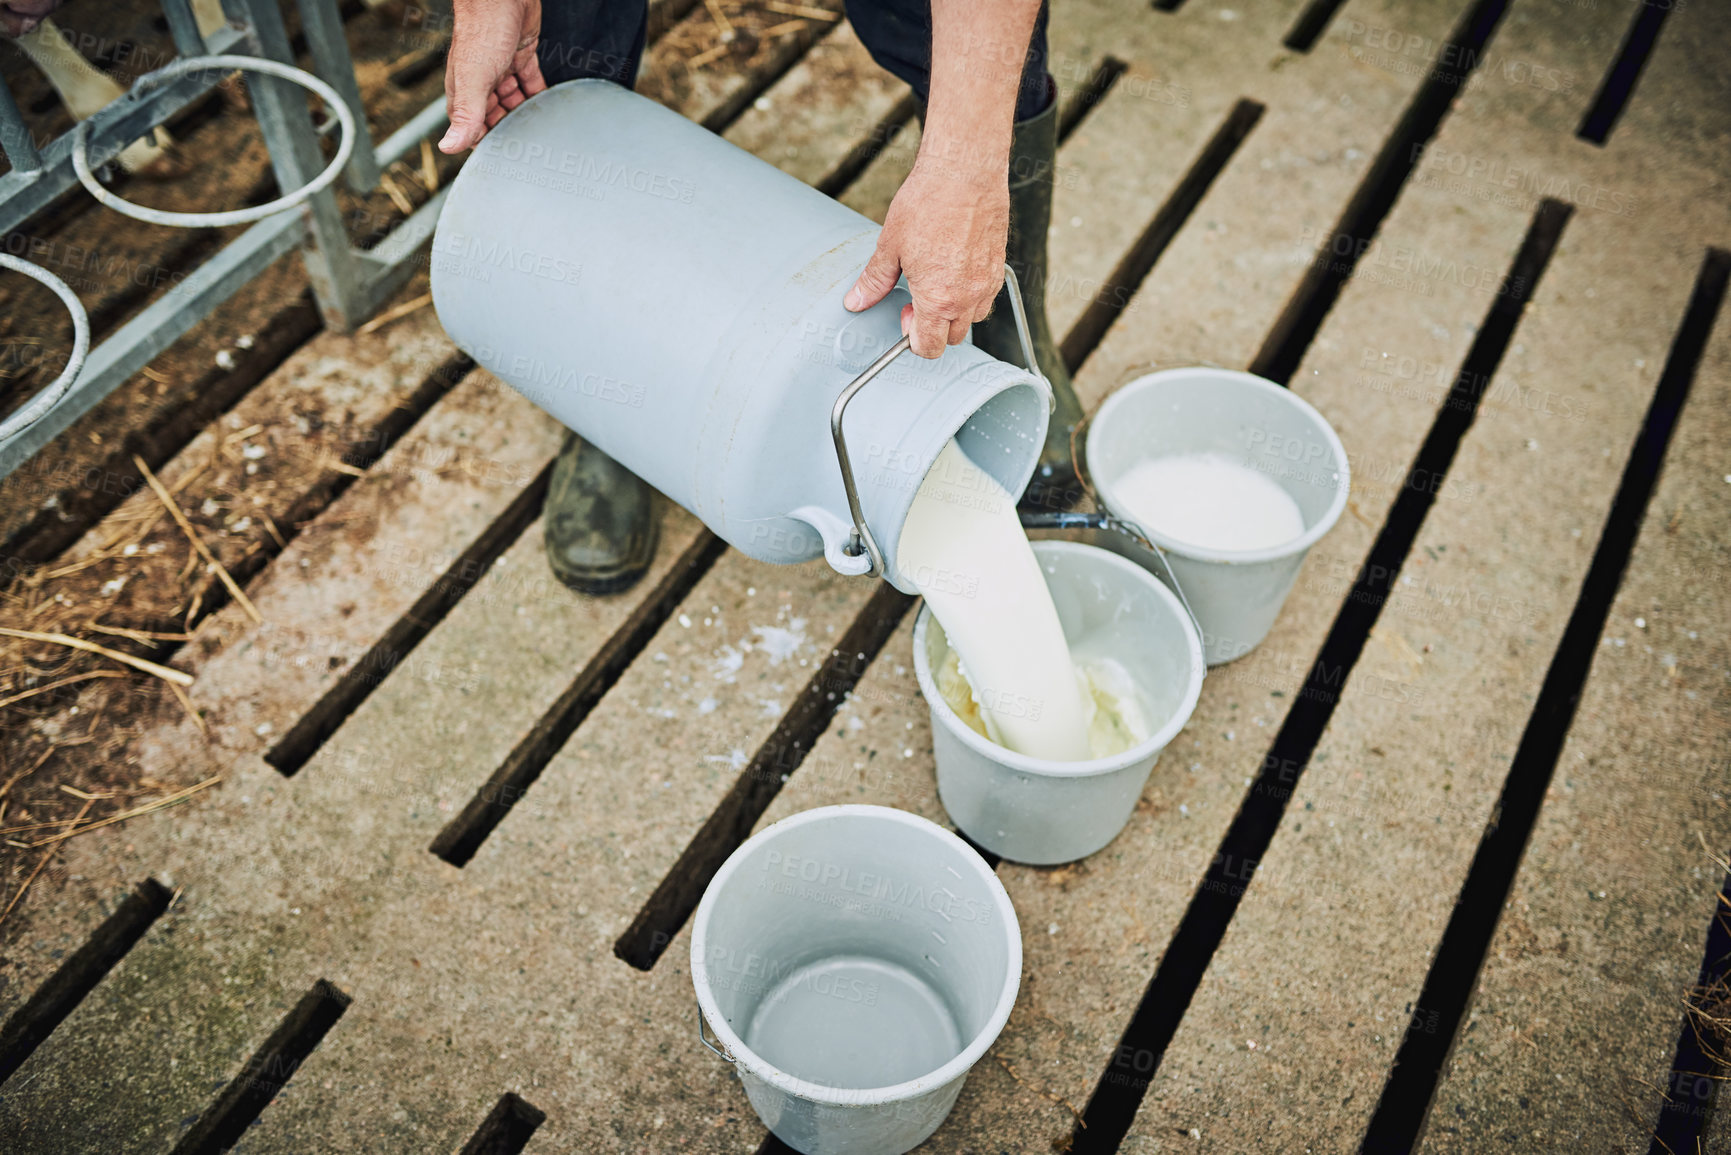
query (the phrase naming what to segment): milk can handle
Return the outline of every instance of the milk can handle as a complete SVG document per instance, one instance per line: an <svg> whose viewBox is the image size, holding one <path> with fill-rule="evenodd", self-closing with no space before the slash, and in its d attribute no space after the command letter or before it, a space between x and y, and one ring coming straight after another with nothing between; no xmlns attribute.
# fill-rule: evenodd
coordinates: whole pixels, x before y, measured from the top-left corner
<svg viewBox="0 0 1731 1155"><path fill-rule="evenodd" d="M1135 524L1104 512L1059 511L1055 512L1022 512L1018 516L1024 530L1103 530L1126 536L1140 546L1158 557L1173 589L1200 636L1203 631L1165 551Z"/></svg>
<svg viewBox="0 0 1731 1155"><path fill-rule="evenodd" d="M831 430L854 529L842 550L847 556L856 557L863 551L869 555L871 562L868 576L883 576L885 571L884 558L864 516L843 429L843 419L848 403L867 384L911 345L906 335L879 357L842 390L832 410ZM1055 398L1037 363L1018 279L1013 269L1005 263L1005 280L1026 370L1048 385L1049 404L1055 409Z"/></svg>

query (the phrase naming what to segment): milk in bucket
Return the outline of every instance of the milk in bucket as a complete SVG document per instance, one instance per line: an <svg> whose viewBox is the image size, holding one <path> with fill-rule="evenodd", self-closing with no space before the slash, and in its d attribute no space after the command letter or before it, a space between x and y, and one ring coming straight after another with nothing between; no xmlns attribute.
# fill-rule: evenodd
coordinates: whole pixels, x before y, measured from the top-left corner
<svg viewBox="0 0 1731 1155"><path fill-rule="evenodd" d="M1139 527L1197 546L1222 550L1257 550L1280 546L1303 535L1306 527L1300 507L1279 483L1217 451L1154 457L1137 462L1118 479L1115 492L1126 513Z"/></svg>
<svg viewBox="0 0 1731 1155"><path fill-rule="evenodd" d="M1078 669L1072 660L1047 584L1017 516L1014 499L993 476L976 467L953 439L945 446L919 488L902 529L897 556L904 579L919 590L946 634L950 652L938 676L941 693L958 715L994 741L1018 753L1058 762L1076 762L1118 753L1145 739L1150 731L1128 672L1111 658L1099 657Z"/></svg>

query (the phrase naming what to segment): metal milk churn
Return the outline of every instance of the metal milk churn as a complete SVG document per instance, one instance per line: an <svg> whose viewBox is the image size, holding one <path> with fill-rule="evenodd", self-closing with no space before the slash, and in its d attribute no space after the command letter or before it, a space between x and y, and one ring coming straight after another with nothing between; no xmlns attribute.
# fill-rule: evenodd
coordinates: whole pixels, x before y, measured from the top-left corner
<svg viewBox="0 0 1731 1155"><path fill-rule="evenodd" d="M931 361L907 352L898 316L910 297L903 286L864 314L848 313L842 301L875 249L877 224L649 99L601 80L577 80L535 95L494 127L454 181L432 244L432 289L438 315L455 343L484 367L687 509L733 546L759 561L795 564L821 555L842 574L880 573L911 593L894 564L901 528L918 486L949 437L1015 495L1027 485L1043 442L1052 394L1044 378L964 344Z"/></svg>

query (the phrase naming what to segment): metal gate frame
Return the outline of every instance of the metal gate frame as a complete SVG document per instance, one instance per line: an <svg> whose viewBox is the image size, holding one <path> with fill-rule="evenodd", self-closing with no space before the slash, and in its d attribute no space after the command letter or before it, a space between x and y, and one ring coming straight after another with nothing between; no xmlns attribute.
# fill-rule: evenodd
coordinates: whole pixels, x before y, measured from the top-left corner
<svg viewBox="0 0 1731 1155"><path fill-rule="evenodd" d="M430 237L449 189L447 185L370 249L356 249L348 240L334 186L325 187L294 208L257 222L93 348L74 384L57 405L0 447L0 479L8 475L286 252L300 248L325 326L348 332L406 282ZM380 171L410 153L448 121L443 96L431 103L376 147L371 140L336 0L295 0L312 64L311 71L337 90L354 112L358 137L343 176L350 190L364 194L377 187ZM0 178L0 234L12 231L79 183L72 162L74 129L38 149L6 84L0 79L0 146L13 170ZM302 91L287 81L247 72L248 89L279 186L286 193L305 186L323 168L318 137L335 126L335 117L315 126ZM200 35L189 0L160 0L179 58L230 53L295 63L278 0L221 0L230 23L207 38ZM208 93L226 74L208 71L190 74L140 94L130 91L89 119L89 155L92 167L108 163L124 148Z"/></svg>

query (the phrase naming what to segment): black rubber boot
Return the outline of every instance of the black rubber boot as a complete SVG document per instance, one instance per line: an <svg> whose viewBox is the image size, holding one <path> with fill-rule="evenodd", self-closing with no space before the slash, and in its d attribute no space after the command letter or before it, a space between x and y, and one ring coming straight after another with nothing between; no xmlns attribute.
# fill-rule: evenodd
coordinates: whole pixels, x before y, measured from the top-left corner
<svg viewBox="0 0 1731 1155"><path fill-rule="evenodd" d="M659 532L652 487L603 452L570 433L554 465L543 512L545 548L553 574L564 585L580 593L599 596L627 590L639 580L653 559Z"/></svg>
<svg viewBox="0 0 1731 1155"><path fill-rule="evenodd" d="M1009 173L1010 215L1007 260L1020 282L1037 362L1054 390L1056 400L1040 462L1020 505L1032 509L1063 509L1075 504L1081 492L1071 455L1070 434L1084 417L1046 314L1047 240L1051 216L1058 115L1055 95L1044 112L1014 126ZM973 326L974 344L993 356L1014 365L1023 365L1023 355L1006 289L1000 294L988 319Z"/></svg>

